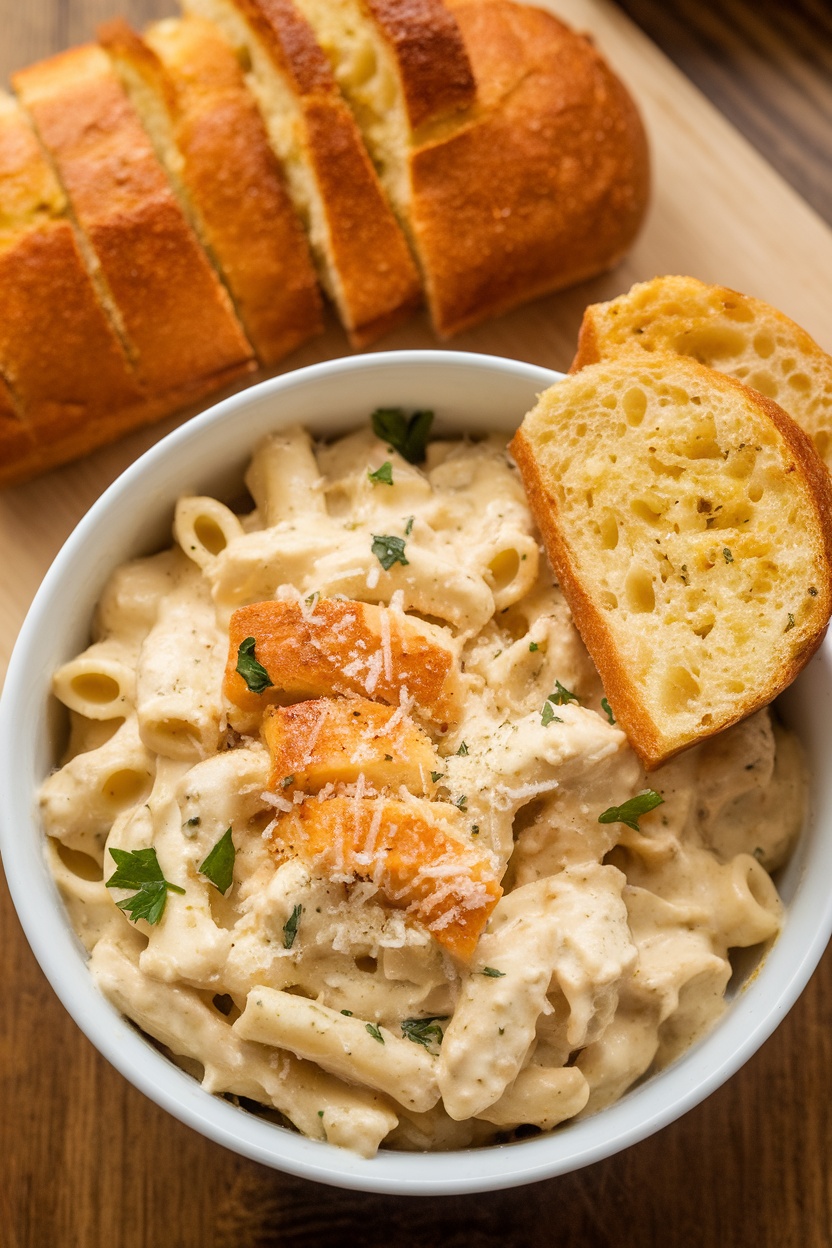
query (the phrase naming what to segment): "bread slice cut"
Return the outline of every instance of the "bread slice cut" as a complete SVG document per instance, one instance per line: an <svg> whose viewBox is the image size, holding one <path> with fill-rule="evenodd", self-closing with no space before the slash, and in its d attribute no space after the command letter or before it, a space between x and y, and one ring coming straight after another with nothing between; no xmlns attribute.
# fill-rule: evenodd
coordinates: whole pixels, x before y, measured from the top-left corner
<svg viewBox="0 0 832 1248"><path fill-rule="evenodd" d="M615 355L623 348L637 346L648 352L670 351L689 356L738 379L777 402L809 434L827 465L832 469L832 358L801 328L781 312L761 300L686 276L664 276L633 286L629 292L609 302L587 307L579 334L578 350L570 371Z"/></svg>
<svg viewBox="0 0 832 1248"><path fill-rule="evenodd" d="M166 177L104 51L96 45L83 45L14 74L13 83L56 169L87 250L87 262L99 272L98 292L134 363L139 379L152 396L203 390L207 379L215 386L254 367L252 352L226 293L180 209Z"/></svg>
<svg viewBox="0 0 832 1248"><path fill-rule="evenodd" d="M690 358L635 350L586 368L543 393L510 444L551 560L582 636L602 678L613 712L649 769L767 704L795 678L822 640L832 609L832 485L810 439L773 401Z"/></svg>
<svg viewBox="0 0 832 1248"><path fill-rule="evenodd" d="M148 28L143 39L121 18L99 28L98 38L112 59L190 221L227 286L239 316L262 365L270 366L323 329L322 301L302 227L288 196L279 164L270 146L261 115L245 83L236 55L214 26L200 18L162 21Z"/></svg>
<svg viewBox="0 0 832 1248"><path fill-rule="evenodd" d="M11 97L0 93L0 374L0 484L18 480L163 413L150 406L117 334L98 301L94 281L88 272L73 224L68 217L65 196L23 110Z"/></svg>
<svg viewBox="0 0 832 1248"><path fill-rule="evenodd" d="M215 22L251 69L248 81L258 99L273 146L285 169L290 194L305 225L322 284L334 302L354 345L366 346L409 315L422 299L418 273L404 236L390 208L351 113L339 91L329 65L307 22L289 0L185 0L185 9Z"/></svg>

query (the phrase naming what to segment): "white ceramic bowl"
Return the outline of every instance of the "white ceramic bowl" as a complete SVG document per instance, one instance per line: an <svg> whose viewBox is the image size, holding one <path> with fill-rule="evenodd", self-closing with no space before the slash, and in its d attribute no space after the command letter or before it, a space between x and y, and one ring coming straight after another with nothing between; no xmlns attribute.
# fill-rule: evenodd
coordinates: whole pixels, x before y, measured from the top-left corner
<svg viewBox="0 0 832 1248"><path fill-rule="evenodd" d="M140 1090L183 1122L238 1153L295 1175L349 1188L390 1193L434 1195L492 1190L555 1176L604 1158L656 1131L702 1100L742 1065L779 1023L799 995L824 950L832 925L832 769L825 766L827 729L832 719L832 652L828 641L783 701L785 714L807 746L813 780L810 823L778 885L788 908L785 929L758 974L751 959L729 1009L715 1029L667 1070L642 1082L614 1106L589 1119L522 1142L462 1152L431 1154L383 1152L370 1161L272 1124L207 1093L129 1025L95 989L45 861L35 793L54 762L55 705L50 695L50 672L87 644L92 610L111 570L126 559L169 545L173 504L181 492L234 492L254 444L267 432L298 420L317 433L335 433L363 423L376 406L434 407L438 428L458 431L513 430L538 393L560 375L530 365L490 357L448 352L394 352L327 362L266 382L222 402L169 435L121 476L84 518L57 557L30 610L14 652L0 708L0 845L12 896L33 951L63 1004L99 1051Z"/></svg>

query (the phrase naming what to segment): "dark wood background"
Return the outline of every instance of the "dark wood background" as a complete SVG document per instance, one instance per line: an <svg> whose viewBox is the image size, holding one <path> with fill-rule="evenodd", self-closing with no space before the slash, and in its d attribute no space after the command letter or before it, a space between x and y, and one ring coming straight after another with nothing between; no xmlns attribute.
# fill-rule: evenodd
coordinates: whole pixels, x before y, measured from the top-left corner
<svg viewBox="0 0 832 1248"><path fill-rule="evenodd" d="M348 1243L354 1248L441 1244L443 1248L486 1248L515 1245L597 1248L828 1248L832 1243L832 953L828 952L806 992L773 1037L728 1085L671 1127L623 1154L572 1175L504 1193L453 1198L390 1198L339 1191L278 1174L213 1145L157 1109L102 1060L63 1011L30 954L4 888L0 888L0 981L8 986L0 1034L0 1248L192 1248L253 1248ZM619 0L622 6L825 219L832 224L832 9L820 0L759 0ZM112 0L0 0L0 70L7 71L90 36L96 23L112 14ZM131 0L122 6L137 24L170 12L169 0Z"/></svg>

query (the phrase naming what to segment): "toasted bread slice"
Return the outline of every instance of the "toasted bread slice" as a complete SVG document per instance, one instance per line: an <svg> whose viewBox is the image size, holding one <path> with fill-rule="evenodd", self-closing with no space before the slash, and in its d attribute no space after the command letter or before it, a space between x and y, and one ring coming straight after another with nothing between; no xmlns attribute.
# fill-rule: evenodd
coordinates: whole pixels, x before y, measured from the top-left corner
<svg viewBox="0 0 832 1248"><path fill-rule="evenodd" d="M96 45L83 45L14 74L13 82L55 166L87 250L88 263L99 271L98 291L132 358L140 381L152 396L181 392L180 404L191 391L203 392L208 378L214 387L254 366L253 356L230 301L178 205L167 178L105 52Z"/></svg>
<svg viewBox="0 0 832 1248"><path fill-rule="evenodd" d="M586 37L574 33L546 11L502 0L351 0L297 0L331 59L337 78L354 111L383 182L418 259L435 328L440 335L451 335L532 298L577 282L613 266L627 251L643 219L649 191L649 166L644 128L630 96Z"/></svg>
<svg viewBox="0 0 832 1248"><path fill-rule="evenodd" d="M284 707L269 707L264 715L262 731L273 762L269 786L275 793L292 795L295 791L315 793L329 784L356 784L363 775L365 784L377 790L404 785L413 793L425 795L434 789L430 774L439 770L439 760L430 738L402 710L358 697L346 698L321 698Z"/></svg>
<svg viewBox="0 0 832 1248"><path fill-rule="evenodd" d="M339 91L328 62L307 22L289 0L185 0L185 10L215 21L240 55L249 60L252 70L248 80L259 101L271 142L285 169L290 194L305 225L322 284L334 302L354 345L365 346L407 317L421 301L420 279L404 236L388 204L353 117Z"/></svg>
<svg viewBox="0 0 832 1248"><path fill-rule="evenodd" d="M145 32L144 40L122 19L100 27L97 37L111 57L191 223L226 284L243 326L262 364L271 365L323 329L322 304L303 229L286 191L281 169L268 140L261 115L246 85L238 60L215 26L199 18L160 21Z"/></svg>
<svg viewBox="0 0 832 1248"><path fill-rule="evenodd" d="M441 629L391 609L343 599L316 599L310 604L284 600L266 601L239 608L232 615L229 627L229 653L223 689L231 702L245 711L260 711L273 701L297 701L325 695L359 696L397 706L412 698L418 711L438 723L456 722L459 712L460 679L456 655L443 639ZM253 658L265 669L270 683L255 691L237 670L241 644L253 637Z"/></svg>
<svg viewBox="0 0 832 1248"><path fill-rule="evenodd" d="M637 346L647 351L670 351L691 357L739 380L775 401L810 435L827 466L832 467L832 359L807 333L785 315L763 301L720 286L706 284L689 276L664 276L633 286L629 292L607 303L587 307L579 334L578 350L570 371L613 356L623 348Z"/></svg>
<svg viewBox="0 0 832 1248"><path fill-rule="evenodd" d="M649 769L765 705L795 678L822 640L832 609L832 485L810 439L772 400L688 358L635 351L588 367L544 393L510 444L551 560L582 636L602 678L613 712Z"/></svg>
<svg viewBox="0 0 832 1248"><path fill-rule="evenodd" d="M469 960L490 915L502 895L495 864L487 853L467 840L468 822L451 804L418 800L396 801L380 798L334 797L327 800L310 799L299 803L291 812L277 818L269 843L275 854L301 857L316 870L340 878L355 876L372 880L392 904L408 909L445 949L460 959Z"/></svg>

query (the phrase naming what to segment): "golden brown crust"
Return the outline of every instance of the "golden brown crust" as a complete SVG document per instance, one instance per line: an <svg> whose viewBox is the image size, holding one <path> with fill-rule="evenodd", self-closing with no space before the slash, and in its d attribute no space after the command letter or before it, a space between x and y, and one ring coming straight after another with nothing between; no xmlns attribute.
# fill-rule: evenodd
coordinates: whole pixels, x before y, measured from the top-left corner
<svg viewBox="0 0 832 1248"><path fill-rule="evenodd" d="M15 85L57 167L77 219L90 244L119 315L140 379L155 396L181 388L236 367L242 372L253 366L252 355L229 301L178 206L163 171L105 53L99 47L85 45L15 74Z"/></svg>
<svg viewBox="0 0 832 1248"><path fill-rule="evenodd" d="M548 487L534 448L521 426L508 447L518 467L551 564L571 610L576 625L602 679L605 692L617 720L647 770L653 770L695 742L687 740L675 748L669 749L622 658L591 585L582 578L571 555L568 535L562 526L557 499ZM807 543L820 545L828 573L818 589L817 608L819 624L798 652L770 673L765 689L751 696L737 697L736 713L701 734L701 740L728 727L768 704L794 681L824 639L832 607L832 482L810 439L778 405L732 378L722 376L721 381L730 386L774 424L797 463L787 466L787 471L798 471L806 482L815 513L814 532L806 534Z"/></svg>
<svg viewBox="0 0 832 1248"><path fill-rule="evenodd" d="M366 0L367 7L393 52L401 80L409 123L414 130L426 123L435 121L473 105L476 98L476 84L467 51L457 22L442 0Z"/></svg>
<svg viewBox="0 0 832 1248"><path fill-rule="evenodd" d="M340 314L354 346L364 347L411 314L422 300L418 273L403 234L389 206L352 115L339 92L327 60L307 22L288 0L233 0L296 93L304 121L303 147L319 191L326 223L329 255L337 286L334 293Z"/></svg>
<svg viewBox="0 0 832 1248"><path fill-rule="evenodd" d="M398 707L402 697L415 699L417 709L443 724L454 720L458 711L458 674L453 652L433 642L407 617L385 608L348 600L322 598L306 609L297 601L264 601L236 609L229 624L229 652L223 689L229 700L244 711L259 711L277 700L299 700L323 695L362 696ZM255 638L254 658L266 669L273 684L259 693L253 692L236 670L240 645L249 637ZM385 644L385 631L389 640L389 650Z"/></svg>
<svg viewBox="0 0 832 1248"><path fill-rule="evenodd" d="M263 120L249 92L234 52L211 24L197 17L176 22L168 21L149 28L143 41L123 22L108 24L98 36L112 54L128 59L166 107L181 165L177 173L197 220L199 233L225 278L246 331L262 363L269 366L324 329L322 303L304 232L286 191L280 166L268 140Z"/></svg>
<svg viewBox="0 0 832 1248"><path fill-rule="evenodd" d="M447 804L414 800L400 801L335 797L298 803L290 813L278 818L270 837L270 846L277 855L301 856L317 871L342 876L346 873L373 880L391 903L407 908L452 955L468 962L502 891L488 855L462 840L463 828L459 812Z"/></svg>
<svg viewBox="0 0 832 1248"><path fill-rule="evenodd" d="M411 157L412 229L423 267L435 326L440 334L450 335L538 295L568 286L613 266L626 252L642 222L649 193L649 163L645 131L632 99L587 38L569 30L547 12L501 0L448 0L448 8L459 23L477 82L478 107L455 133L415 149Z"/></svg>
<svg viewBox="0 0 832 1248"><path fill-rule="evenodd" d="M345 698L320 698L290 705L268 707L263 717L262 732L273 762L268 788L291 798L295 791L315 793L328 784L356 784L363 775L366 784L378 790L386 786L397 788L404 783L412 793L423 795L433 788L430 775L439 768L439 759L427 734L398 709L359 697Z"/></svg>

